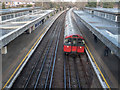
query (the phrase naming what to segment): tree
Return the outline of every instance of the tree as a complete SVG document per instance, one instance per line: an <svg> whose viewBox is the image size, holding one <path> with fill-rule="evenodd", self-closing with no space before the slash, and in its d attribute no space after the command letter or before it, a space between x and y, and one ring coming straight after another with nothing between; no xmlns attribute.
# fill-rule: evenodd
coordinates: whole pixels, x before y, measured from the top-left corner
<svg viewBox="0 0 120 90"><path fill-rule="evenodd" d="M32 4L28 4L28 5L25 6L27 7L32 7Z"/></svg>
<svg viewBox="0 0 120 90"><path fill-rule="evenodd" d="M97 6L97 2L87 2L89 3L85 6L88 7L96 7Z"/></svg>
<svg viewBox="0 0 120 90"><path fill-rule="evenodd" d="M24 5L21 5L21 7L24 7Z"/></svg>
<svg viewBox="0 0 120 90"><path fill-rule="evenodd" d="M113 2L104 2L103 4L103 8L113 8L113 7L115 3Z"/></svg>
<svg viewBox="0 0 120 90"><path fill-rule="evenodd" d="M118 7L120 10L120 0L118 3Z"/></svg>
<svg viewBox="0 0 120 90"><path fill-rule="evenodd" d="M2 5L2 9L5 9L5 3L3 1Z"/></svg>

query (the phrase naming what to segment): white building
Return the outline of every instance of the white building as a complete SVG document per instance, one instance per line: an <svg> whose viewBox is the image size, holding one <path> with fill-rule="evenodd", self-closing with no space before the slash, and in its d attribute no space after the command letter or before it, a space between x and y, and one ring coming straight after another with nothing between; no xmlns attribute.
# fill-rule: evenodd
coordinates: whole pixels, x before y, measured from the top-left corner
<svg viewBox="0 0 120 90"><path fill-rule="evenodd" d="M7 0L1 0L2 4L4 2L7 8L8 7L18 7L23 5L24 6L31 4L33 8L35 5L35 3L30 1L18 0L9 0L11 1Z"/></svg>

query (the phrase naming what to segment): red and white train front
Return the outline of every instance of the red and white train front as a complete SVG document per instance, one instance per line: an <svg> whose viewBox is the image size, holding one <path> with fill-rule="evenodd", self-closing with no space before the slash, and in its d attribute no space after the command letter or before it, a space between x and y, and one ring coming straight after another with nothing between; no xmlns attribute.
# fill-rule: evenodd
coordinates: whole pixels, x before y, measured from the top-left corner
<svg viewBox="0 0 120 90"><path fill-rule="evenodd" d="M84 38L79 35L71 35L66 37L65 36L64 43L64 52L70 54L68 53L73 54L77 54L84 53L85 46L84 43Z"/></svg>
<svg viewBox="0 0 120 90"><path fill-rule="evenodd" d="M84 42L84 38L83 38L81 34L80 36L80 32L74 28L71 15L72 15L72 9L71 9L67 12L65 20L65 24L64 39L64 44L63 49L65 54L77 54L84 53L85 46Z"/></svg>

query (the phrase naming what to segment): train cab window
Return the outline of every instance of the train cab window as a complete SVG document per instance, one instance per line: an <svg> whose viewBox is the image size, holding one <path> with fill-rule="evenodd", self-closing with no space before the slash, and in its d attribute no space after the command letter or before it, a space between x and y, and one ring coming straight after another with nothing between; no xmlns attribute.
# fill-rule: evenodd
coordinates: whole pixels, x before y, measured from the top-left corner
<svg viewBox="0 0 120 90"><path fill-rule="evenodd" d="M78 35L74 35L71 37L78 37Z"/></svg>
<svg viewBox="0 0 120 90"><path fill-rule="evenodd" d="M70 38L66 38L64 42L66 45L71 45L71 39Z"/></svg>
<svg viewBox="0 0 120 90"><path fill-rule="evenodd" d="M75 46L77 45L77 39L75 38L73 39L72 40L72 45Z"/></svg>
<svg viewBox="0 0 120 90"><path fill-rule="evenodd" d="M78 46L84 46L84 40L80 39L78 39Z"/></svg>

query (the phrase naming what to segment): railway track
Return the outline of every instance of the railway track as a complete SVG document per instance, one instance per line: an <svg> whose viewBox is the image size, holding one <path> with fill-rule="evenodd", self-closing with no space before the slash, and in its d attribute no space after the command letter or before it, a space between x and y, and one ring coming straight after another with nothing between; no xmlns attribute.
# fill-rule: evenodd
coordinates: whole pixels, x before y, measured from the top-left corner
<svg viewBox="0 0 120 90"><path fill-rule="evenodd" d="M63 25L65 13L63 13L55 22L48 32L47 34L40 44L35 52L32 56L27 64L17 79L13 85L11 89L18 88L25 88L23 89L32 88L36 89L39 88L51 88L52 84L53 75L55 66L57 52L60 36L61 32L63 28Z"/></svg>
<svg viewBox="0 0 120 90"><path fill-rule="evenodd" d="M54 23L45 36L40 43L36 50L31 57L22 71L19 76L14 83L11 89L23 88L24 89L32 88L36 89L41 88L80 88L78 89L87 88L91 88L92 83L93 84L96 85L94 82L94 78L97 78L92 74L94 73L91 65L88 60L86 53L79 56L76 56L76 58L74 58L70 56L64 56L63 54L63 50L60 48L63 48L64 26L64 18L66 14L67 13L63 13Z"/></svg>
<svg viewBox="0 0 120 90"><path fill-rule="evenodd" d="M91 76L86 73L88 72L86 67L89 67L89 72L93 71L91 70L88 64L89 62L90 61L86 60L83 61L84 58L85 60L86 54L83 55L82 53L80 56L73 57L69 56L64 56L64 88L78 88L80 89L85 88L89 88L91 87L90 80ZM84 62L85 64L82 63ZM86 66L87 64L88 66Z"/></svg>

